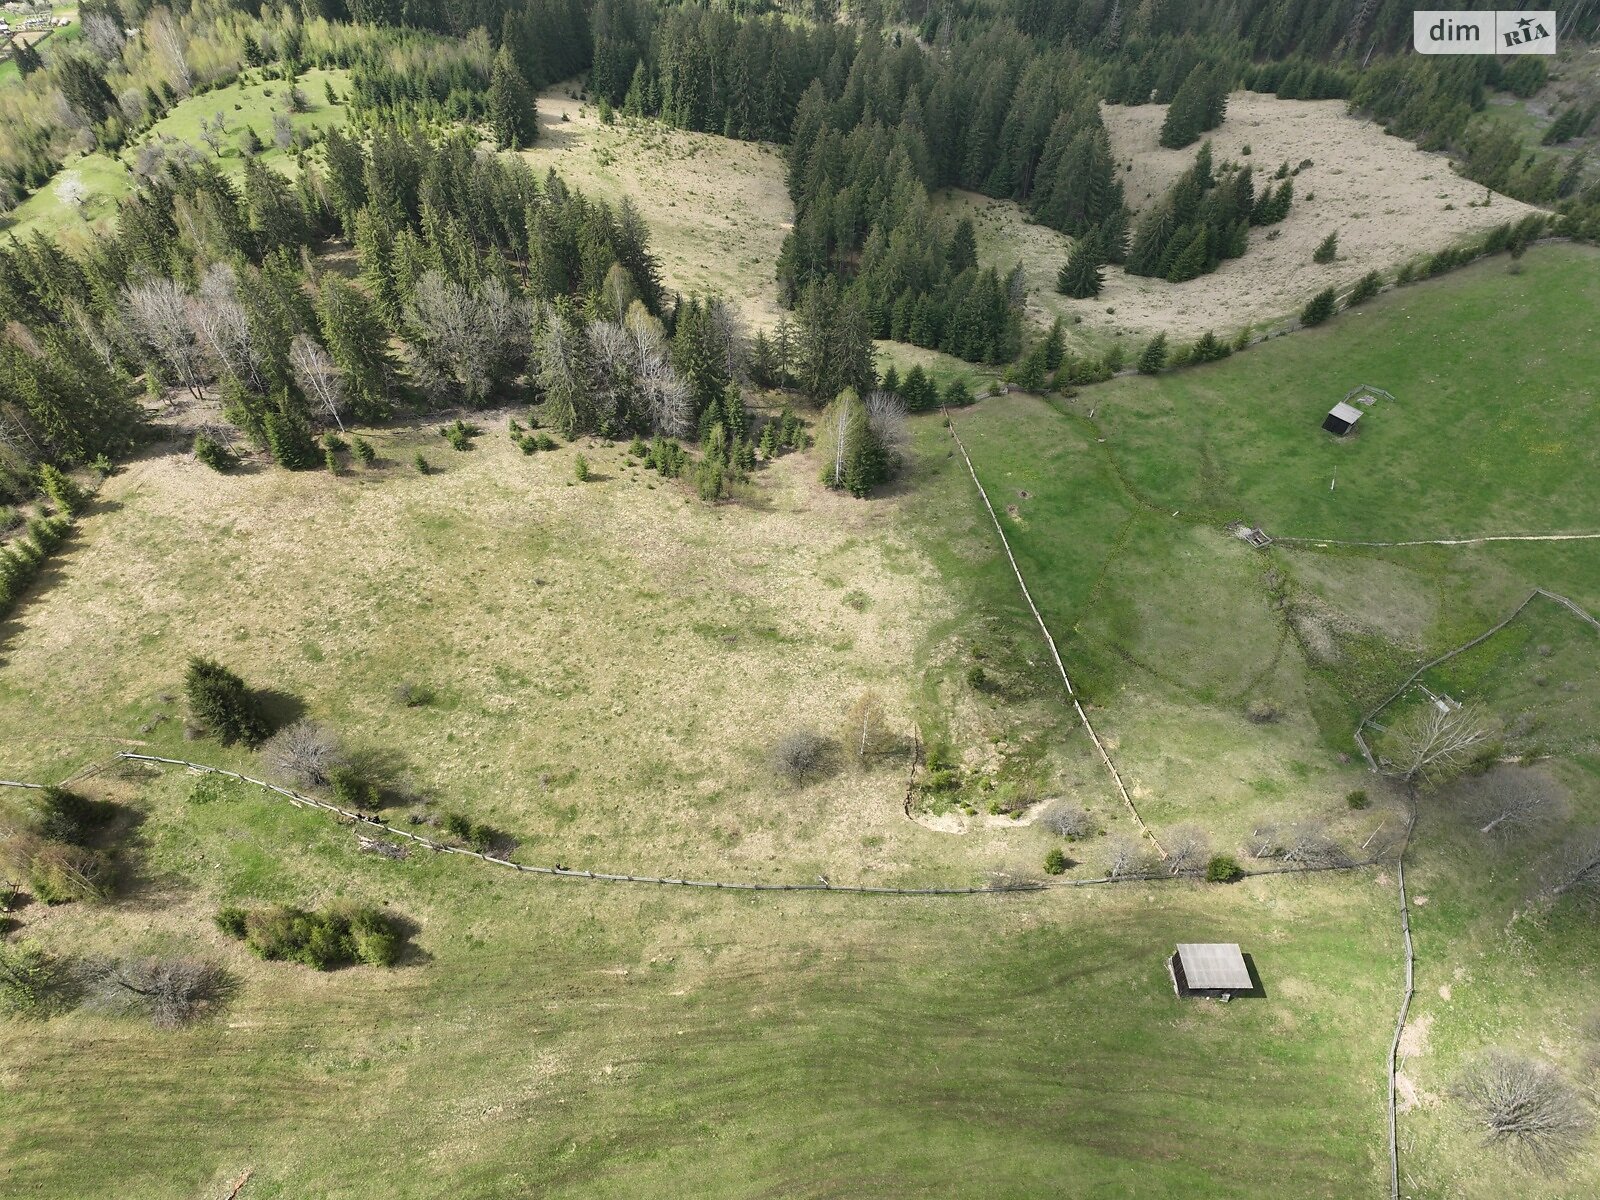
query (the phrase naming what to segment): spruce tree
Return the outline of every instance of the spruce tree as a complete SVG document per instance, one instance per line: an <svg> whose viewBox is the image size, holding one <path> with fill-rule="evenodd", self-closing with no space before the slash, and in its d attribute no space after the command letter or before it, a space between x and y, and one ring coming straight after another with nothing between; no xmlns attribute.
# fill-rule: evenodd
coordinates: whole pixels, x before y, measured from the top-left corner
<svg viewBox="0 0 1600 1200"><path fill-rule="evenodd" d="M1318 325L1331 317L1336 309L1336 298L1334 289L1330 287L1316 294L1307 304L1301 312L1301 324L1308 327Z"/></svg>
<svg viewBox="0 0 1600 1200"><path fill-rule="evenodd" d="M536 141L538 128L534 95L516 63L509 46L502 45L494 60L487 101L489 121L501 149L518 149L532 145Z"/></svg>
<svg viewBox="0 0 1600 1200"><path fill-rule="evenodd" d="M214 736L225 745L239 742L254 747L264 740L270 731L258 701L240 677L213 660L197 656L190 659L185 674L185 692L192 714Z"/></svg>
<svg viewBox="0 0 1600 1200"><path fill-rule="evenodd" d="M1082 236L1073 247L1066 262L1059 273L1057 283L1058 290L1070 297L1081 299L1098 296L1103 288L1104 278L1103 268L1104 256L1098 231Z"/></svg>
<svg viewBox="0 0 1600 1200"><path fill-rule="evenodd" d="M1147 345L1140 355L1137 364L1137 369L1141 374L1152 375L1157 374L1165 368L1167 361L1167 342L1165 333L1158 333Z"/></svg>
<svg viewBox="0 0 1600 1200"><path fill-rule="evenodd" d="M1313 262L1320 264L1326 264L1334 261L1337 254L1338 240L1338 235L1336 231L1328 234L1317 247L1313 255Z"/></svg>

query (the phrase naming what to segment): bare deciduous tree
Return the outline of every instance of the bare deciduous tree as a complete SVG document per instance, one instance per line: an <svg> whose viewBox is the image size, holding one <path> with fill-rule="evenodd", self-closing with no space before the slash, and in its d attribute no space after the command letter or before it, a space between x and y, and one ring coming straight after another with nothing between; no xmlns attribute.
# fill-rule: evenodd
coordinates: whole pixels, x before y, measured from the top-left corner
<svg viewBox="0 0 1600 1200"><path fill-rule="evenodd" d="M1293 825L1282 842L1281 858L1287 863L1309 867L1339 867L1350 865L1350 857L1319 821L1309 820Z"/></svg>
<svg viewBox="0 0 1600 1200"><path fill-rule="evenodd" d="M1143 841L1127 836L1117 836L1107 842L1107 862L1106 873L1110 878L1118 879L1147 874L1152 870L1153 856L1149 846Z"/></svg>
<svg viewBox="0 0 1600 1200"><path fill-rule="evenodd" d="M1097 831L1098 826L1091 815L1082 805L1070 802L1059 802L1044 813L1039 822L1042 827L1052 834L1067 840L1079 840L1093 836Z"/></svg>
<svg viewBox="0 0 1600 1200"><path fill-rule="evenodd" d="M1548 901L1554 901L1570 893L1591 889L1600 889L1600 829L1574 830L1555 852L1543 872L1544 880L1542 894Z"/></svg>
<svg viewBox="0 0 1600 1200"><path fill-rule="evenodd" d="M188 94L193 87L193 73L187 58L187 43L177 19L167 8L156 8L145 17L142 28L144 36L165 62L172 87L181 94Z"/></svg>
<svg viewBox="0 0 1600 1200"><path fill-rule="evenodd" d="M1554 1067L1534 1059L1501 1050L1490 1050L1467 1068L1454 1088L1455 1095L1470 1108L1474 1124L1482 1130L1486 1144L1503 1144L1545 1170L1555 1170L1581 1147L1592 1122L1581 1096Z"/></svg>
<svg viewBox="0 0 1600 1200"><path fill-rule="evenodd" d="M188 307L191 323L198 339L205 348L217 373L229 375L257 389L264 387L260 373L261 361L246 308L239 299L237 278L232 265L214 262L206 270L197 293L190 301Z"/></svg>
<svg viewBox="0 0 1600 1200"><path fill-rule="evenodd" d="M144 1013L159 1028L173 1028L200 1017L227 994L231 980L221 966L206 960L187 957L168 958L141 957L122 959L96 959L84 964L83 982L90 1004L112 1011Z"/></svg>
<svg viewBox="0 0 1600 1200"><path fill-rule="evenodd" d="M882 700L874 691L867 691L858 696L846 716L843 730L844 740L857 764L864 766L893 748L895 740L889 729Z"/></svg>
<svg viewBox="0 0 1600 1200"><path fill-rule="evenodd" d="M348 762L336 736L329 730L315 721L303 718L285 727L266 742L262 749L263 760L273 773L299 786L321 786L327 784L334 770Z"/></svg>
<svg viewBox="0 0 1600 1200"><path fill-rule="evenodd" d="M1386 772L1412 787L1425 783L1437 785L1461 772L1470 762L1475 751L1488 743L1492 735L1492 724L1477 705L1454 708L1438 703L1430 703L1406 713L1389 728L1385 740L1386 755L1381 764Z"/></svg>
<svg viewBox="0 0 1600 1200"><path fill-rule="evenodd" d="M83 39L94 54L102 60L108 62L119 57L126 38L121 26L106 13L92 12L83 19Z"/></svg>
<svg viewBox="0 0 1600 1200"><path fill-rule="evenodd" d="M799 785L825 774L832 764L833 748L829 740L812 730L800 729L783 736L774 748L772 762L777 774L791 784Z"/></svg>
<svg viewBox="0 0 1600 1200"><path fill-rule="evenodd" d="M1479 831L1485 835L1498 833L1503 836L1521 831L1559 815L1563 807L1564 792L1554 779L1541 772L1518 766L1501 765L1475 779L1459 781L1455 786L1452 798L1476 810L1485 820Z"/></svg>
<svg viewBox="0 0 1600 1200"><path fill-rule="evenodd" d="M1165 865L1171 875L1198 875L1204 872L1211 856L1211 845L1209 835L1201 828L1191 823L1172 828L1163 835L1162 842L1168 854Z"/></svg>
<svg viewBox="0 0 1600 1200"><path fill-rule="evenodd" d="M174 375L178 383L200 399L206 376L203 350L195 335L190 318L189 298L177 281L157 278L129 285L123 291L123 316L132 337L156 356Z"/></svg>
<svg viewBox="0 0 1600 1200"><path fill-rule="evenodd" d="M297 384L306 397L327 411L344 433L341 414L344 402L344 381L342 373L321 345L307 334L297 334L290 343L289 360Z"/></svg>
<svg viewBox="0 0 1600 1200"><path fill-rule="evenodd" d="M903 453L909 442L909 434L904 403L899 396L881 391L874 391L868 395L866 403L869 426L887 452L897 455Z"/></svg>
<svg viewBox="0 0 1600 1200"><path fill-rule="evenodd" d="M487 280L474 292L435 271L427 271L419 279L405 314L419 375L429 390L441 395L457 394L469 404L483 400L493 385L515 373L526 351L528 316L526 306L497 280Z"/></svg>
<svg viewBox="0 0 1600 1200"><path fill-rule="evenodd" d="M281 151L287 151L295 144L295 131L291 120L288 114L281 112L273 113L272 121L274 145Z"/></svg>

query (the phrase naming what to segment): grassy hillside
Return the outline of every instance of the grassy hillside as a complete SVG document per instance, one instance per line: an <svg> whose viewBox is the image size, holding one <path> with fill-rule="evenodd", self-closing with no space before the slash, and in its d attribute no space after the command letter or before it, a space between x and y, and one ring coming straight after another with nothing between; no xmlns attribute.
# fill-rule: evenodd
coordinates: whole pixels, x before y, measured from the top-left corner
<svg viewBox="0 0 1600 1200"><path fill-rule="evenodd" d="M347 89L347 71L311 69L300 74L298 85L308 101L307 112L289 114L284 81L253 82L249 71L238 83L181 101L137 141L115 155L100 150L71 161L44 186L0 220L0 231L24 238L37 231L70 244L109 226L115 217L118 200L131 193L136 183L132 168L139 146L154 142L188 145L209 158L215 153L201 139L202 123L223 115L226 131L214 156L227 174L243 174L245 130L252 127L264 146L260 160L290 174L294 171L292 155L276 148L273 142L273 114L286 113L297 131L342 126L347 118L343 105L327 103L326 88L330 83L341 97ZM71 202L75 190L83 202Z"/></svg>

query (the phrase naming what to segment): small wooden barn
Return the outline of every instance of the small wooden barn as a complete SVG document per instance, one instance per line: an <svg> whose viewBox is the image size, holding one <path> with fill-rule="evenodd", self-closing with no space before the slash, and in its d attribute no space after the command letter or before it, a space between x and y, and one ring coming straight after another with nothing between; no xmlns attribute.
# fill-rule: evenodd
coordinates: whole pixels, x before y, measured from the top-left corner
<svg viewBox="0 0 1600 1200"><path fill-rule="evenodd" d="M1362 410L1342 400L1331 409L1322 424L1323 429L1341 437L1348 435L1362 415Z"/></svg>
<svg viewBox="0 0 1600 1200"><path fill-rule="evenodd" d="M1255 985L1239 944L1178 944L1169 962L1169 968L1177 994L1181 997L1198 996L1226 1000L1237 994L1253 992Z"/></svg>

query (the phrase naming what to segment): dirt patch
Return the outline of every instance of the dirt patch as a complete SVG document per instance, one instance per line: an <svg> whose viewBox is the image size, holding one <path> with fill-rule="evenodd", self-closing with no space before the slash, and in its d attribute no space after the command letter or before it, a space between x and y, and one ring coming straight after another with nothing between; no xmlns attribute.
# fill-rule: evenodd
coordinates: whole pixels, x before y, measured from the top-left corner
<svg viewBox="0 0 1600 1200"><path fill-rule="evenodd" d="M1410 1021L1403 1032L1399 1045L1399 1053L1402 1058L1414 1058L1428 1054L1428 1042L1434 1018L1432 1014L1426 1014Z"/></svg>

